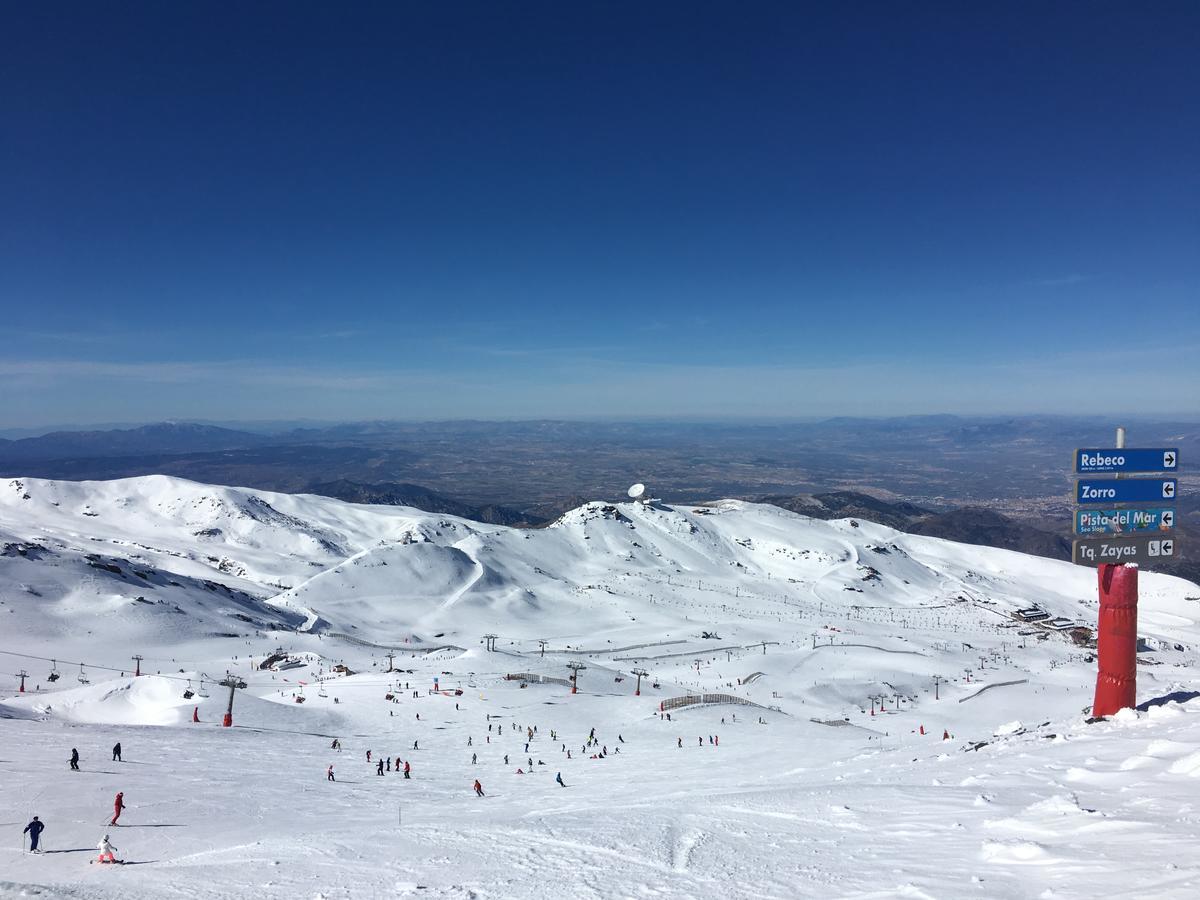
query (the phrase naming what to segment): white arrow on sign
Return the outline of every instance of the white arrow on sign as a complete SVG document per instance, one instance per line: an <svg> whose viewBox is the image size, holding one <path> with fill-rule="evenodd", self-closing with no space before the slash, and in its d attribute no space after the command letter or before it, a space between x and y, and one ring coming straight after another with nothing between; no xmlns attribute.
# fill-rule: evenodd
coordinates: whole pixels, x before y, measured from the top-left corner
<svg viewBox="0 0 1200 900"><path fill-rule="evenodd" d="M1165 540L1160 543L1161 555L1164 556L1169 556L1173 555L1173 541L1169 540Z"/></svg>
<svg viewBox="0 0 1200 900"><path fill-rule="evenodd" d="M1166 528L1171 528L1173 525L1174 514L1172 510L1167 510L1162 513L1161 522L1162 526Z"/></svg>
<svg viewBox="0 0 1200 900"><path fill-rule="evenodd" d="M1170 482L1164 482L1162 488L1162 493L1164 498L1169 498L1173 496L1174 492L1174 484Z"/></svg>

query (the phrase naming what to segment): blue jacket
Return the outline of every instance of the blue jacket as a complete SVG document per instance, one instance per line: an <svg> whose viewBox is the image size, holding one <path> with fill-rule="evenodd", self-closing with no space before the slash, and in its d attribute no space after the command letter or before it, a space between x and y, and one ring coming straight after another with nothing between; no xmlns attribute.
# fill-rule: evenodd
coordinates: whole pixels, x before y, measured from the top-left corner
<svg viewBox="0 0 1200 900"><path fill-rule="evenodd" d="M37 821L32 821L25 827L24 832L30 833L32 838L37 839L44 828L44 823Z"/></svg>

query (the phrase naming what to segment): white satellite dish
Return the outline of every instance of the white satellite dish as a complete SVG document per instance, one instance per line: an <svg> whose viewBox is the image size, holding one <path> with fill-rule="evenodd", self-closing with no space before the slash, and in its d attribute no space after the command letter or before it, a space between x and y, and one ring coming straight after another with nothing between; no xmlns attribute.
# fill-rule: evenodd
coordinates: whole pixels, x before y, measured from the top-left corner
<svg viewBox="0 0 1200 900"><path fill-rule="evenodd" d="M641 501L645 499L647 493L645 484L640 483L636 483L629 488L627 493L631 499Z"/></svg>

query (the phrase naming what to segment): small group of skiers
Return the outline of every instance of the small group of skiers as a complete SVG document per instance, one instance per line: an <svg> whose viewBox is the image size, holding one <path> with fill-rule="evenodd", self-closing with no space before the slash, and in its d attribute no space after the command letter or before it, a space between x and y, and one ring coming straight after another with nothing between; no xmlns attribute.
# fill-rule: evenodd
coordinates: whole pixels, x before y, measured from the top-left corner
<svg viewBox="0 0 1200 900"><path fill-rule="evenodd" d="M30 852L39 854L43 852L40 847L42 833L45 829L45 824L35 814L24 829L22 834L28 834L30 839ZM115 858L114 854L117 849L110 841L109 835L105 834L98 845L99 855L95 862L104 863L121 863L122 861ZM117 826L121 813L126 807L123 800L123 792L118 792L114 800L114 810L109 826L113 827Z"/></svg>
<svg viewBox="0 0 1200 900"><path fill-rule="evenodd" d="M71 749L71 755L69 761L70 769L74 771L79 771L80 754L76 747ZM112 749L112 761L122 762L122 752L121 743L117 742Z"/></svg>

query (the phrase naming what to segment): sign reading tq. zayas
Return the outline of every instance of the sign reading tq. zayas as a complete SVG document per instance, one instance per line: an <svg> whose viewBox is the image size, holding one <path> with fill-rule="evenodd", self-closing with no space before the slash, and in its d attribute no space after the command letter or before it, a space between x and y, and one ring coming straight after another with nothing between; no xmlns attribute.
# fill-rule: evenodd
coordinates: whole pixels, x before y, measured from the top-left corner
<svg viewBox="0 0 1200 900"><path fill-rule="evenodd" d="M1078 509L1075 514L1075 534L1082 536L1094 536L1165 532L1174 528L1176 520L1176 510L1172 508L1150 508L1132 509Z"/></svg>
<svg viewBox="0 0 1200 900"><path fill-rule="evenodd" d="M1178 466L1178 448L1103 448L1101 449L1078 449L1075 453L1075 474L1128 473L1140 473L1175 472Z"/></svg>
<svg viewBox="0 0 1200 900"><path fill-rule="evenodd" d="M1134 537L1118 537L1075 541L1073 547L1073 562L1080 565L1095 566L1107 563L1143 563L1172 560L1178 555L1175 539L1168 537L1158 537L1136 536Z"/></svg>

